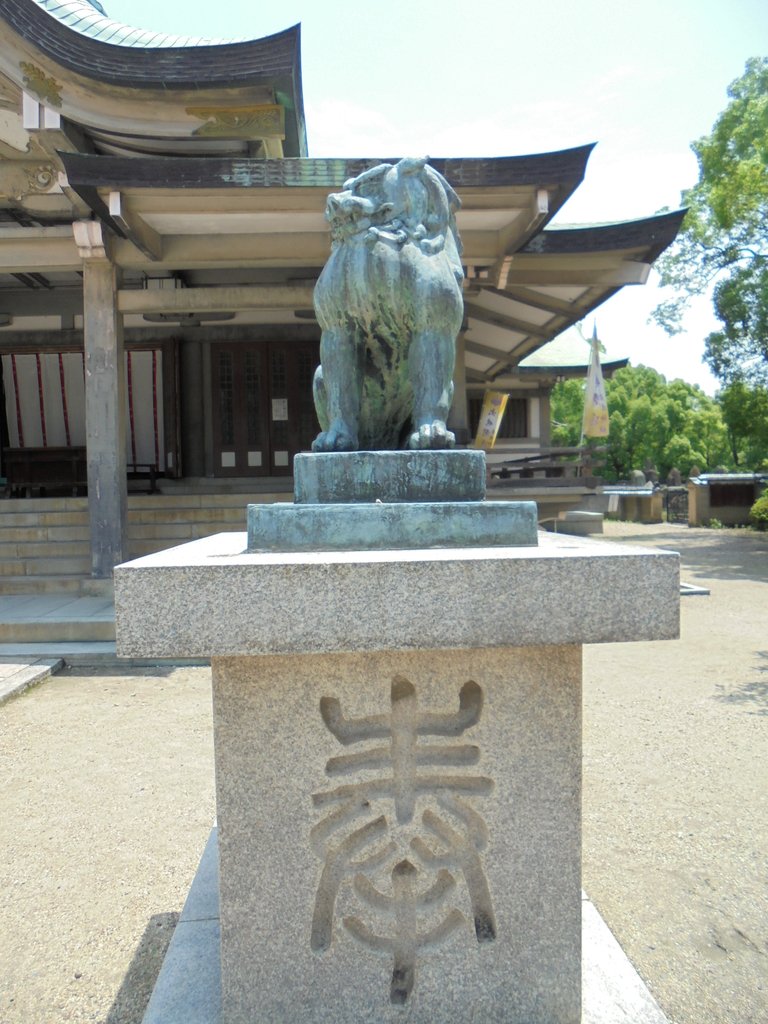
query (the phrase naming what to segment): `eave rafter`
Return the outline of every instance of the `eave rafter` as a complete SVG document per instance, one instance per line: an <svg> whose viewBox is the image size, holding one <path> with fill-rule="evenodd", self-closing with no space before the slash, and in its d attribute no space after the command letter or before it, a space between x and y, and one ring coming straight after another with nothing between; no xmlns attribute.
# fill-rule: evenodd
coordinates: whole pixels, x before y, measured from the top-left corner
<svg viewBox="0 0 768 1024"><path fill-rule="evenodd" d="M140 216L132 212L129 205L118 190L109 192L107 208L110 217L123 233L124 237L131 241L134 245L152 261L161 260L163 252L163 242L161 236L142 220Z"/></svg>
<svg viewBox="0 0 768 1024"><path fill-rule="evenodd" d="M465 315L480 322L506 330L517 332L525 336L531 336L541 339L549 337L551 333L548 329L536 324L514 317L492 311L472 301L465 301Z"/></svg>
<svg viewBox="0 0 768 1024"><path fill-rule="evenodd" d="M496 361L509 360L509 354L501 349L477 342L471 340L467 337L464 342L465 350L470 353Z"/></svg>
<svg viewBox="0 0 768 1024"><path fill-rule="evenodd" d="M579 309L572 303L523 286L510 286L503 290L492 288L486 289L492 293L507 298L541 311L571 317Z"/></svg>

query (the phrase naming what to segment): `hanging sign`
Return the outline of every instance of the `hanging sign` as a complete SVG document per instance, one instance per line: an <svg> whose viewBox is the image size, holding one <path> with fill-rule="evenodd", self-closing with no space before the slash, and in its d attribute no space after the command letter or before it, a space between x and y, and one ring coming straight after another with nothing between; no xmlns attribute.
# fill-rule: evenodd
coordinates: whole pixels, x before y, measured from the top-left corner
<svg viewBox="0 0 768 1024"><path fill-rule="evenodd" d="M495 391L485 391L482 409L474 444L474 448L489 449L494 447L501 422L505 412L509 394Z"/></svg>

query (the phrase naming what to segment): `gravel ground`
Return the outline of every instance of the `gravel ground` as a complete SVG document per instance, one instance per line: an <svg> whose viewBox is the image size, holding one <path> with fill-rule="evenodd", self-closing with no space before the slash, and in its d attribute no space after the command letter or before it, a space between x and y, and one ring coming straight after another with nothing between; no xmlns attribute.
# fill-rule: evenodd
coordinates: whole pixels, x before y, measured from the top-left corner
<svg viewBox="0 0 768 1024"><path fill-rule="evenodd" d="M681 599L681 641L585 647L584 886L671 1020L678 1024L766 1024L768 1020L768 674L768 535L749 531L606 524L611 536L681 552L683 580L708 587L712 594Z"/></svg>
<svg viewBox="0 0 768 1024"><path fill-rule="evenodd" d="M609 523L608 536L681 551L684 579L710 587L712 596L682 599L682 640L674 642L595 646L585 649L584 886L674 1024L766 1024L768 1016L768 906L765 846L768 826L768 535ZM0 863L0 1024L60 1024L66 1022L138 1024L214 817L209 670L183 668L90 675L68 670L0 707L0 820L3 824Z"/></svg>

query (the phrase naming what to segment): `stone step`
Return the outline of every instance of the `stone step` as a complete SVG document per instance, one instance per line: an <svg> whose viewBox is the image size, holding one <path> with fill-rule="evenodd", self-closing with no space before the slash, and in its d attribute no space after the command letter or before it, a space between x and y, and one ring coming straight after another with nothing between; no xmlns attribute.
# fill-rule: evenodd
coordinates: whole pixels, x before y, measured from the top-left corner
<svg viewBox="0 0 768 1024"><path fill-rule="evenodd" d="M114 619L101 621L95 620L67 619L44 621L14 622L0 622L0 643L7 644L86 642L115 642L115 624Z"/></svg>
<svg viewBox="0 0 768 1024"><path fill-rule="evenodd" d="M116 657L114 641L44 641L25 643L0 643L0 658L9 659L60 659L69 667L80 667L101 669L191 666L210 666L210 659L198 658L194 659L132 658Z"/></svg>
<svg viewBox="0 0 768 1024"><path fill-rule="evenodd" d="M38 513L52 511L75 511L79 510L87 513L88 505L86 497L55 497L53 498L11 498L0 501L0 516L6 513Z"/></svg>
<svg viewBox="0 0 768 1024"><path fill-rule="evenodd" d="M292 500L292 489L287 487L285 492L251 493L235 493L231 494L221 493L169 494L128 496L128 507L130 511L143 509L224 507L241 508L250 503L254 503Z"/></svg>
<svg viewBox="0 0 768 1024"><path fill-rule="evenodd" d="M0 596L0 643L81 642L109 642L115 638L114 607L111 595L100 595L82 596L76 593L65 594L41 594Z"/></svg>
<svg viewBox="0 0 768 1024"><path fill-rule="evenodd" d="M0 577L17 577L31 575L63 576L68 575L89 575L91 571L91 560L89 556L56 557L13 559L0 559Z"/></svg>
<svg viewBox="0 0 768 1024"><path fill-rule="evenodd" d="M42 559L54 558L63 556L69 558L75 557L90 556L90 545L87 540L75 541L63 539L58 542L55 538L37 541L11 543L7 542L2 530L0 530L0 561L11 559L25 560L30 559Z"/></svg>
<svg viewBox="0 0 768 1024"><path fill-rule="evenodd" d="M138 511L128 511L128 524L130 529L132 525L141 524L183 522L226 522L241 521L244 525L246 518L246 505L234 507L204 507L174 508L166 507L154 509L146 509Z"/></svg>
<svg viewBox="0 0 768 1024"><path fill-rule="evenodd" d="M13 505L13 511L8 511L6 506L0 503L0 530L11 527L34 528L41 528L51 526L81 526L88 527L88 514L86 509L81 511L62 509L57 510L45 509L24 511L18 510Z"/></svg>
<svg viewBox="0 0 768 1024"><path fill-rule="evenodd" d="M64 542L81 542L89 540L90 534L88 525L77 526L67 525L9 526L0 521L0 543L4 544L15 543L29 543L38 542L42 543L52 541L59 543Z"/></svg>
<svg viewBox="0 0 768 1024"><path fill-rule="evenodd" d="M35 594L74 594L82 596L102 596L112 599L114 592L112 579L95 579L89 575L41 575L16 576L9 578L0 577L0 595L14 595L21 596Z"/></svg>

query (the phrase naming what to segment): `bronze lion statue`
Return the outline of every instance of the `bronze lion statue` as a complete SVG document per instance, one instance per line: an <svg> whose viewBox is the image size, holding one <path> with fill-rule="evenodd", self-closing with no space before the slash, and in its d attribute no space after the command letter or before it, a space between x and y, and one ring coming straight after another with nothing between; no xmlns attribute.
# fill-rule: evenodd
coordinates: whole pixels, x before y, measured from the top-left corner
<svg viewBox="0 0 768 1024"><path fill-rule="evenodd" d="M313 302L321 329L320 364L314 378L314 400L322 430L311 446L315 452L394 449L437 449L453 447L455 437L445 426L453 395L455 342L463 317L461 248L454 218L461 202L447 181L423 159L404 159L395 164L381 164L344 183L344 190L328 197L325 215L331 226L332 251L316 285Z"/></svg>

